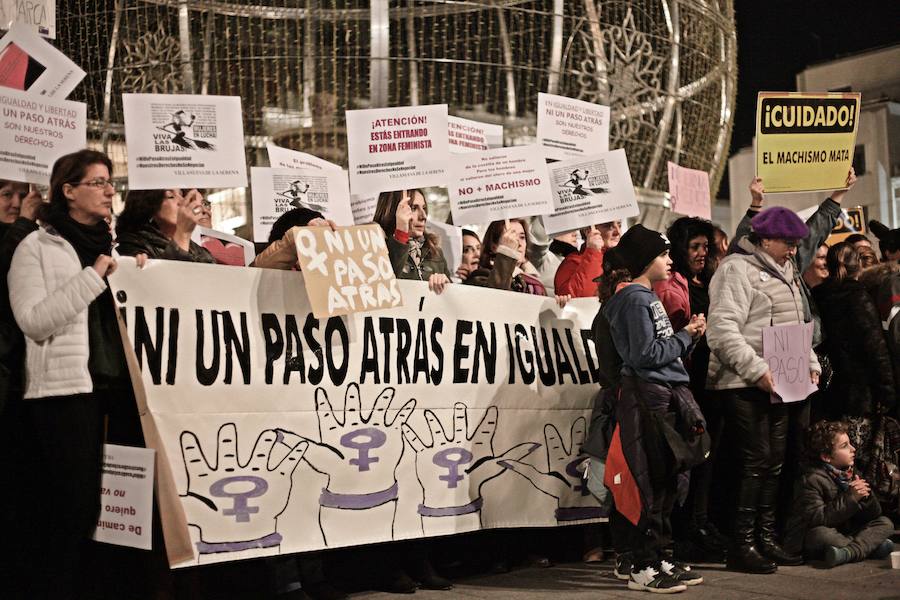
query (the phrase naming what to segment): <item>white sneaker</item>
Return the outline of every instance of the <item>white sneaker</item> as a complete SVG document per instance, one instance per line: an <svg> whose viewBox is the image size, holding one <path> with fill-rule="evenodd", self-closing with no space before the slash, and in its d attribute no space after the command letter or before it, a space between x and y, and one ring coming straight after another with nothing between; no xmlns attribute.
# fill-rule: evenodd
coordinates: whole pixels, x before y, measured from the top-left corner
<svg viewBox="0 0 900 600"><path fill-rule="evenodd" d="M665 594L682 592L688 589L686 585L677 581L667 574L651 566L638 571L632 571L628 584L629 589L634 590Z"/></svg>
<svg viewBox="0 0 900 600"><path fill-rule="evenodd" d="M703 577L697 573L693 572L689 565L666 560L661 561L661 570L675 580L688 586L698 585L703 582Z"/></svg>

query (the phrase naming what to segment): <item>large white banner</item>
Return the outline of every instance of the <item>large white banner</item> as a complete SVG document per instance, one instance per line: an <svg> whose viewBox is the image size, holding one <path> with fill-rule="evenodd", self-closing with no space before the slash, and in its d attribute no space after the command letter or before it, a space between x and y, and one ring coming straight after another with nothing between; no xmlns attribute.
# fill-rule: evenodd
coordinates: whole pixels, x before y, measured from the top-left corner
<svg viewBox="0 0 900 600"><path fill-rule="evenodd" d="M598 375L595 349L586 339L598 305L596 299L580 299L559 310L553 299L453 284L438 297L422 282L400 281L405 307L321 320L313 318L300 273L152 260L143 270L126 258L109 280L127 321L129 362L136 377L146 439L158 451L159 503L170 561L177 566L455 533L494 527L551 526L595 519L602 515L596 499L587 492L577 468Z"/></svg>
<svg viewBox="0 0 900 600"><path fill-rule="evenodd" d="M353 194L361 196L377 195L377 192L445 185L445 172L448 154L448 124L447 105L429 105L346 111L347 136L350 188Z"/></svg>
<svg viewBox="0 0 900 600"><path fill-rule="evenodd" d="M0 86L0 128L3 132L0 148L0 179L48 185L53 164L61 156L84 148L86 141L86 107L84 103L53 99Z"/></svg>
<svg viewBox="0 0 900 600"><path fill-rule="evenodd" d="M122 94L128 161L129 188L133 189L206 188L245 187L247 182L240 97L203 95Z"/></svg>

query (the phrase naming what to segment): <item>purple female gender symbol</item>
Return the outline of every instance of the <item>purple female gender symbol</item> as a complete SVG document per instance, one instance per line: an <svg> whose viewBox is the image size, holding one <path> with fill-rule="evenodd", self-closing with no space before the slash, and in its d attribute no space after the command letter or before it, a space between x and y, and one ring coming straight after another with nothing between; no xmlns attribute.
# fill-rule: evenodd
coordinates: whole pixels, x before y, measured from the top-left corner
<svg viewBox="0 0 900 600"><path fill-rule="evenodd" d="M384 445L387 439L386 435L383 431L373 428L365 428L356 430L343 435L340 439L340 444L345 447L358 450L358 457L349 459L349 463L353 465L357 465L360 472L370 470L369 464L379 462L379 457L369 456L369 451L380 447ZM356 441L361 438L365 439L365 442Z"/></svg>
<svg viewBox="0 0 900 600"><path fill-rule="evenodd" d="M582 455L581 457L577 457L566 466L566 473L577 481L574 487L574 491L580 491L582 495L588 495L587 487L582 485L583 474L578 469L579 465L584 462L585 459Z"/></svg>
<svg viewBox="0 0 900 600"><path fill-rule="evenodd" d="M439 475L438 479L447 482L447 488L456 488L464 476L459 474L458 470L460 466L471 462L473 458L473 454L464 448L456 447L452 447L436 453L432 460L434 464L444 467L448 469L448 475Z"/></svg>
<svg viewBox="0 0 900 600"><path fill-rule="evenodd" d="M260 477L252 476L232 476L217 481L210 486L210 495L217 497L231 497L234 503L232 508L223 510L223 516L235 516L236 522L250 522L250 515L260 512L258 506L248 506L248 498L260 497L268 490L268 482ZM252 483L254 487L248 491L231 493L226 490L226 486L235 483Z"/></svg>

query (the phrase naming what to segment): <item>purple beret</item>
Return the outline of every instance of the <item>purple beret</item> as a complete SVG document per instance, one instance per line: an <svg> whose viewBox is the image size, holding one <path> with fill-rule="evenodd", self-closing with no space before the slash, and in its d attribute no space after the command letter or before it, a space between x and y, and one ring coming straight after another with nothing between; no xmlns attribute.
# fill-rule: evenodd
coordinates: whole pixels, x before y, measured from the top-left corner
<svg viewBox="0 0 900 600"><path fill-rule="evenodd" d="M778 239L790 239L797 240L805 238L809 235L809 227L792 211L783 207L771 207L762 211L751 219L752 230L761 238Z"/></svg>

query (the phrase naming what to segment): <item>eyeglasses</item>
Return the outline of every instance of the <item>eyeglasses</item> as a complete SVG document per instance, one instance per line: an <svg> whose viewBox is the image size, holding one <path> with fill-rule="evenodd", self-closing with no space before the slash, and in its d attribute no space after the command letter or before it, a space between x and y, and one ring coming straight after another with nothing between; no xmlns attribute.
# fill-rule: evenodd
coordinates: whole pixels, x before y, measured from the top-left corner
<svg viewBox="0 0 900 600"><path fill-rule="evenodd" d="M202 204L203 208L210 209L212 205L213 204L209 201L204 199L202 202Z"/></svg>
<svg viewBox="0 0 900 600"><path fill-rule="evenodd" d="M96 178L88 181L69 183L74 187L85 185L90 186L96 189L104 189L108 186L115 187L112 181L108 179L102 178Z"/></svg>

